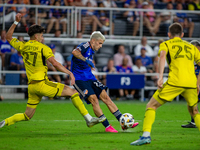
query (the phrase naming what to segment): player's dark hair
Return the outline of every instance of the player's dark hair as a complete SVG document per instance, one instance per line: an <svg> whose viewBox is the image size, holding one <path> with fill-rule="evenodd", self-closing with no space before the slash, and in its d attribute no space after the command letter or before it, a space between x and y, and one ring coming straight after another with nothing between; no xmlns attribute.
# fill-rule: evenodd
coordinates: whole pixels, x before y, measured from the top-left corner
<svg viewBox="0 0 200 150"><path fill-rule="evenodd" d="M181 36L183 31L183 29L181 25L182 24L177 23L173 23L173 24L169 26L169 31L173 37L176 36Z"/></svg>
<svg viewBox="0 0 200 150"><path fill-rule="evenodd" d="M37 33L44 33L45 31L45 30L42 26L35 24L31 26L30 27L28 30L28 34L30 37Z"/></svg>

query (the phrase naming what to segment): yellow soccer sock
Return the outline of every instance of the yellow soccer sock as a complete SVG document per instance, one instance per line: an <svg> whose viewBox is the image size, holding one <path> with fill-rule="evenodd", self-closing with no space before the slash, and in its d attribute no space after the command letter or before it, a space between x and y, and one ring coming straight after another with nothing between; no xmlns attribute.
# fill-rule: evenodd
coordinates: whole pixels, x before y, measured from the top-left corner
<svg viewBox="0 0 200 150"><path fill-rule="evenodd" d="M200 132L200 114L198 114L194 115L193 119L194 117L195 124L199 130Z"/></svg>
<svg viewBox="0 0 200 150"><path fill-rule="evenodd" d="M25 121L29 120L28 116L24 113L18 113L10 117L5 119L5 124L8 125L8 126L20 121Z"/></svg>
<svg viewBox="0 0 200 150"><path fill-rule="evenodd" d="M72 95L71 98L72 102L74 105L79 111L82 115L83 116L87 115L88 113L88 112L83 103L81 99L80 98L78 93L76 93Z"/></svg>
<svg viewBox="0 0 200 150"><path fill-rule="evenodd" d="M152 124L154 123L155 119L155 110L151 108L148 108L145 113L145 115L143 123L143 132L151 132Z"/></svg>

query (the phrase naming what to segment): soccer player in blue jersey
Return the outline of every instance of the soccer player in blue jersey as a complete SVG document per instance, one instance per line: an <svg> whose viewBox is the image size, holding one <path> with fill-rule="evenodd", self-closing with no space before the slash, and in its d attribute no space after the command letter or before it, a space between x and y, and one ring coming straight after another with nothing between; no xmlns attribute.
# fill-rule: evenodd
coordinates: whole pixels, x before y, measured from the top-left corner
<svg viewBox="0 0 200 150"><path fill-rule="evenodd" d="M195 73L197 77L197 81L198 95L199 93L199 89L200 81L200 76L199 72L200 70L200 66L196 65L195 66ZM181 125L181 127L186 128L197 128L195 124L194 118L192 116L191 118L191 122L187 122L189 123L185 125ZM200 52L200 42L196 40L192 40L190 43L197 47L197 48ZM200 101L200 96L199 94L198 96L198 101Z"/></svg>
<svg viewBox="0 0 200 150"><path fill-rule="evenodd" d="M107 87L102 84L102 83L98 81L92 73L91 70L94 70L94 65L92 62L94 53L100 49L105 40L105 38L103 34L99 31L95 31L91 34L90 41L88 42L84 42L79 45L72 51L73 57L72 56L71 70L75 77L75 82L78 87L83 91L84 91L86 95L84 99L88 104L92 104L95 115L100 118L104 118L105 117L99 105L98 99L101 99L107 106L110 111L116 118L117 118L118 122L122 114L121 113L117 107L110 98L107 94L106 91ZM102 123L105 127L105 131L108 132L119 132L113 128L109 123L107 119ZM139 124L135 123L132 127L133 128Z"/></svg>

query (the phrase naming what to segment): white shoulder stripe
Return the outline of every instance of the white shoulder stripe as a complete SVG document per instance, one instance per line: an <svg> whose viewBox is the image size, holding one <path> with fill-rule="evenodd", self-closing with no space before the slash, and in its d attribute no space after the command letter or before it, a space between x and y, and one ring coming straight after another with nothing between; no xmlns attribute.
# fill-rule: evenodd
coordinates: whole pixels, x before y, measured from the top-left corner
<svg viewBox="0 0 200 150"><path fill-rule="evenodd" d="M85 48L89 47L89 43L88 42L84 44L83 47Z"/></svg>

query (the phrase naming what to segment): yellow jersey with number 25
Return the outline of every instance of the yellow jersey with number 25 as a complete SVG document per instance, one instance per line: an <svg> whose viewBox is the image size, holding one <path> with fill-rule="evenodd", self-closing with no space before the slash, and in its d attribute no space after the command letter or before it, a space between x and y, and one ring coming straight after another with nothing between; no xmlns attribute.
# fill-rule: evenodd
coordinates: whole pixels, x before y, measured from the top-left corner
<svg viewBox="0 0 200 150"><path fill-rule="evenodd" d="M181 39L182 38L175 37L175 38L168 40L160 44L160 48L158 54L159 57L161 51L166 51L166 57L169 67L169 74L167 82L170 85L181 87L192 88L196 88L197 86L197 79L195 74L194 63L194 62L198 63L200 60L200 53L198 49L193 45L188 42Z"/></svg>
<svg viewBox="0 0 200 150"><path fill-rule="evenodd" d="M28 79L28 83L29 83L34 80L43 80L48 78L47 73L48 69L46 64L46 60L51 57L53 56L54 58L54 55L49 47L35 40L30 40L27 42L17 40L19 39L13 38L10 43L15 49L21 53L25 66L26 72Z"/></svg>

